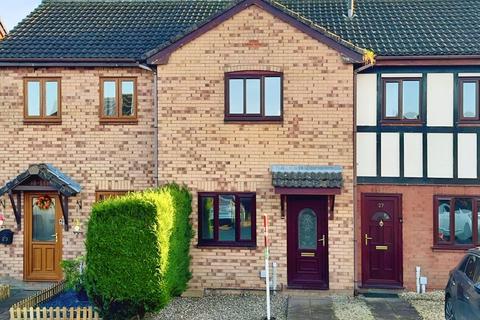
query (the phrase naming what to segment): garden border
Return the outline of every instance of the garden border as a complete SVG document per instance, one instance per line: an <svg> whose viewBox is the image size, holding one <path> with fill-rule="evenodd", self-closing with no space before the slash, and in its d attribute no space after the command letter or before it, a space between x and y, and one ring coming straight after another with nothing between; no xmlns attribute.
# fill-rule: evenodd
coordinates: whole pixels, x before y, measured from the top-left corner
<svg viewBox="0 0 480 320"><path fill-rule="evenodd" d="M62 320L66 319L79 320L101 320L99 314L91 307L81 307L71 308L64 307L62 308L58 307L54 308L52 307L48 308L34 307L36 305L47 300L65 290L65 281L60 282L56 283L49 287L32 296L22 300L12 305L10 309L10 320L24 320L28 319L45 320Z"/></svg>

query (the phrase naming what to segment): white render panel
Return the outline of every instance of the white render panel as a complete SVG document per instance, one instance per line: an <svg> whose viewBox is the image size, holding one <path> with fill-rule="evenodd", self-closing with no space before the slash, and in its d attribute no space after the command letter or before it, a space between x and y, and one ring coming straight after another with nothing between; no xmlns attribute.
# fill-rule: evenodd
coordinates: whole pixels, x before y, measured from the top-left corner
<svg viewBox="0 0 480 320"><path fill-rule="evenodd" d="M449 73L429 73L427 76L427 126L453 126L453 74Z"/></svg>
<svg viewBox="0 0 480 320"><path fill-rule="evenodd" d="M404 177L423 177L423 133L404 133Z"/></svg>
<svg viewBox="0 0 480 320"><path fill-rule="evenodd" d="M377 175L376 172L376 133L357 133L356 148L357 176L375 177Z"/></svg>
<svg viewBox="0 0 480 320"><path fill-rule="evenodd" d="M423 74L419 73L385 73L380 76L383 78L421 78Z"/></svg>
<svg viewBox="0 0 480 320"><path fill-rule="evenodd" d="M477 178L477 133L459 133L458 136L458 178Z"/></svg>
<svg viewBox="0 0 480 320"><path fill-rule="evenodd" d="M453 134L449 133L428 133L427 138L427 149L428 165L427 172L429 178L453 178Z"/></svg>
<svg viewBox="0 0 480 320"><path fill-rule="evenodd" d="M377 74L357 74L356 107L356 121L357 125L363 125L376 126L377 98Z"/></svg>
<svg viewBox="0 0 480 320"><path fill-rule="evenodd" d="M399 133L381 133L381 176L386 177L399 177L400 173L400 162L399 157L400 152L399 147Z"/></svg>

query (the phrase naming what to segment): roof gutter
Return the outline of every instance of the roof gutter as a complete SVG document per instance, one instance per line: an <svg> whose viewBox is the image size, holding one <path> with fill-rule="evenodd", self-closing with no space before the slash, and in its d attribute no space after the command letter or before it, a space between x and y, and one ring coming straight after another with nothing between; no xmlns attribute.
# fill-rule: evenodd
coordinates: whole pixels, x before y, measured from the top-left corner
<svg viewBox="0 0 480 320"><path fill-rule="evenodd" d="M141 62L131 59L105 58L31 58L27 59L9 58L2 58L0 61L0 67L138 67Z"/></svg>

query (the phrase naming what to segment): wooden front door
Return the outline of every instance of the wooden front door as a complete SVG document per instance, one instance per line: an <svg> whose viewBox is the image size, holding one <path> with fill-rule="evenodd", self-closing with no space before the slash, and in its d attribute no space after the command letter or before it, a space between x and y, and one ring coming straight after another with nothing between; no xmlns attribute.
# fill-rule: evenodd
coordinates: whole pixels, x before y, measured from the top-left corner
<svg viewBox="0 0 480 320"><path fill-rule="evenodd" d="M288 196L287 201L287 267L288 285L292 288L315 289L328 289L328 220L327 201L326 197L318 196Z"/></svg>
<svg viewBox="0 0 480 320"><path fill-rule="evenodd" d="M24 266L24 274L25 280L40 281L60 280L62 276L60 265L62 253L62 227L60 223L62 217L62 213L59 198L54 194L40 194L26 193L24 203L25 211Z"/></svg>
<svg viewBox="0 0 480 320"><path fill-rule="evenodd" d="M362 284L366 287L402 287L403 283L402 233L401 222L401 196L388 194L362 194L362 232L361 236L362 256Z"/></svg>

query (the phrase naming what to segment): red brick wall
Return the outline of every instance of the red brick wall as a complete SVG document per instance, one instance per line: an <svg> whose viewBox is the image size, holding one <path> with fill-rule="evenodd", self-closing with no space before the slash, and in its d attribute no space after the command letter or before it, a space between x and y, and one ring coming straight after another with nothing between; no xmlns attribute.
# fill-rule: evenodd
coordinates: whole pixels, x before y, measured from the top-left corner
<svg viewBox="0 0 480 320"><path fill-rule="evenodd" d="M356 238L357 266L357 280L361 282L361 227L360 223L361 211L361 193L391 193L402 194L403 222L403 272L404 286L410 290L415 290L416 286L415 275L415 266L421 266L423 275L428 277L428 289L443 289L448 279L449 271L458 264L465 251L443 250L432 250L433 240L434 216L433 199L434 195L480 195L480 187L450 186L425 186L411 185L407 186L393 185L357 185Z"/></svg>

